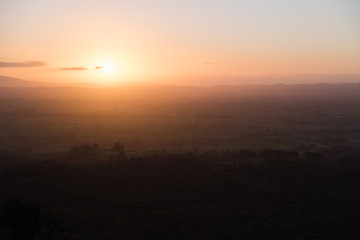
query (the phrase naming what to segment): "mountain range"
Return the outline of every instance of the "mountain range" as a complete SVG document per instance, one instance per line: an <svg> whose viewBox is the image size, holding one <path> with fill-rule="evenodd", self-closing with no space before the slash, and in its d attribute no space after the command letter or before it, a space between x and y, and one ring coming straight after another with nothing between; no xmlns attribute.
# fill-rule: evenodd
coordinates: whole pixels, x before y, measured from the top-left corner
<svg viewBox="0 0 360 240"><path fill-rule="evenodd" d="M57 83L43 82L31 81L27 81L22 79L11 77L0 75L0 87L14 87L29 88L36 87L34 88L41 87L53 87L66 86L63 84Z"/></svg>

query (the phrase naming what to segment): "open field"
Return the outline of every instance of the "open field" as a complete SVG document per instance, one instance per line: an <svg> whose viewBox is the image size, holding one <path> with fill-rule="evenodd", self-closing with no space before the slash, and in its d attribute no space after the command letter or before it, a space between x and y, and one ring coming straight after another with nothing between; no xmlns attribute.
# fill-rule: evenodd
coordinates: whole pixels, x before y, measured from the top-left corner
<svg viewBox="0 0 360 240"><path fill-rule="evenodd" d="M183 152L197 150L221 150L242 149L259 150L269 148L301 151L337 149L341 151L358 151L360 140L360 97L358 85L345 85L336 92L332 85L304 86L294 86L261 86L249 86L235 90L231 87L206 88L162 87L150 86L115 89L90 89L56 88L48 90L44 94L44 89L19 89L3 88L0 103L0 148L32 154L44 152L63 152L69 150L71 146L84 143L97 144L101 148L108 148L118 141L124 144L128 153L154 151ZM293 92L298 92L293 96L288 95Z"/></svg>

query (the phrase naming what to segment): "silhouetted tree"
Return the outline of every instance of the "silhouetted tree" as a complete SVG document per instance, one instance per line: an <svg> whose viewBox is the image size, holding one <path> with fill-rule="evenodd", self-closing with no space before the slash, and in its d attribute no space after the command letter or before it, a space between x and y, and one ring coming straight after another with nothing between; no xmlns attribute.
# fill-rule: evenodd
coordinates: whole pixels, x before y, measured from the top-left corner
<svg viewBox="0 0 360 240"><path fill-rule="evenodd" d="M116 142L111 149L112 151L120 153L120 152L124 152L125 148L124 145L118 142Z"/></svg>
<svg viewBox="0 0 360 240"><path fill-rule="evenodd" d="M121 160L126 158L125 150L125 146L122 143L116 142L110 150L116 153L114 156L113 154L111 158L117 160Z"/></svg>
<svg viewBox="0 0 360 240"><path fill-rule="evenodd" d="M98 145L99 144L94 143L93 146L93 150L98 151L100 149Z"/></svg>
<svg viewBox="0 0 360 240"><path fill-rule="evenodd" d="M97 144L93 144L93 146L85 143L81 145L77 145L70 148L69 154L78 157L88 157L93 155L99 152L99 148Z"/></svg>

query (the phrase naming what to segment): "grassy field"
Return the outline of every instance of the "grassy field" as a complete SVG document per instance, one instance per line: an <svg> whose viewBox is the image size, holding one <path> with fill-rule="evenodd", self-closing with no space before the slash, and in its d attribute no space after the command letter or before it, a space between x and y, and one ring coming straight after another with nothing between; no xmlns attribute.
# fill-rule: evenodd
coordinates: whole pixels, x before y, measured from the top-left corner
<svg viewBox="0 0 360 240"><path fill-rule="evenodd" d="M307 98L298 96L273 96L210 94L204 96L200 94L186 95L167 95L155 98L139 95L119 95L114 94L99 94L95 97L89 96L75 97L68 99L60 96L47 99L32 96L2 98L0 108L0 148L30 153L67 151L71 146L84 143L97 144L102 148L108 148L118 141L122 142L129 152L161 151L178 152L197 150L201 151L210 150L244 149L257 150L268 148L281 149L290 149L300 151L319 150L329 148L338 148L358 150L358 144L360 140L360 103L345 95L333 96L320 96Z"/></svg>

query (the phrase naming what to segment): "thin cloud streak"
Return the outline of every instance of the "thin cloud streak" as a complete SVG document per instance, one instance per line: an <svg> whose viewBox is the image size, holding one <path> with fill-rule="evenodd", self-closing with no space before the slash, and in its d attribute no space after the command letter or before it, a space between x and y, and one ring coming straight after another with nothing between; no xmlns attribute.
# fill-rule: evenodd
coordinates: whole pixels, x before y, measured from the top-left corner
<svg viewBox="0 0 360 240"><path fill-rule="evenodd" d="M64 70L80 70L81 71L88 70L88 68L84 67L65 67L61 69Z"/></svg>
<svg viewBox="0 0 360 240"><path fill-rule="evenodd" d="M95 70L105 69L107 67L101 66L97 66L96 65Z"/></svg>
<svg viewBox="0 0 360 240"><path fill-rule="evenodd" d="M47 65L48 64L44 61L27 61L25 62L0 62L0 68L15 68L32 67L42 67Z"/></svg>

